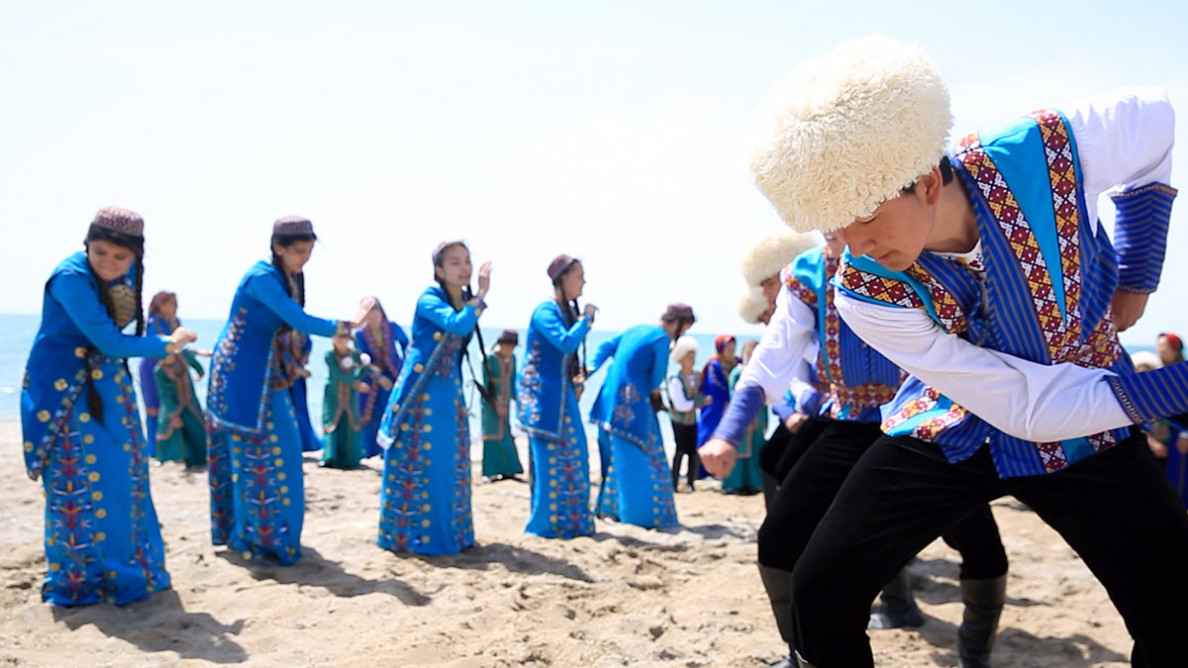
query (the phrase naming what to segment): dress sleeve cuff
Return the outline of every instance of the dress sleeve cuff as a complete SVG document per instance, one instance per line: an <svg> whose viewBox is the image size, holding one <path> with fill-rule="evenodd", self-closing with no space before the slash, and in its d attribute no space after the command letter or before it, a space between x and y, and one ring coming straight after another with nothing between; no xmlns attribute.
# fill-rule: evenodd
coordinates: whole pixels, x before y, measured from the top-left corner
<svg viewBox="0 0 1188 668"><path fill-rule="evenodd" d="M1134 423L1145 423L1188 412L1188 363L1181 362L1159 369L1109 377L1108 380L1122 408Z"/></svg>
<svg viewBox="0 0 1188 668"><path fill-rule="evenodd" d="M1152 293L1158 286L1165 255L1167 234L1172 205L1177 193L1176 188L1160 183L1154 183L1117 194L1111 197L1116 207L1115 246L1118 254L1119 276L1119 287L1124 291L1138 293Z"/></svg>

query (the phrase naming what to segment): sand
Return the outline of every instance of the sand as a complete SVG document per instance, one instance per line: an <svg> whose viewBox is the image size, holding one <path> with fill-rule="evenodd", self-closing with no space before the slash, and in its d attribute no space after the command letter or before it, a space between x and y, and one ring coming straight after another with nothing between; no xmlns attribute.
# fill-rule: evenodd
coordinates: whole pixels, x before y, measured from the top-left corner
<svg viewBox="0 0 1188 668"><path fill-rule="evenodd" d="M474 493L477 547L455 557L398 556L375 547L380 479L378 461L356 471L321 470L311 458L305 464L307 503L302 560L294 567L249 564L210 544L206 475L186 476L178 464L166 464L152 469L152 493L162 525L173 589L132 605L55 609L40 602L39 589L45 567L42 544L43 500L40 484L27 480L22 463L18 423L0 422L0 546L0 666L177 666L238 663L255 666L714 666L760 668L779 658L784 650L755 569L755 538L764 514L762 497L724 496L712 482L676 497L682 530L669 533L599 521L596 535L564 542L525 536L529 486L521 482L480 483L476 467ZM1007 600L995 654L997 666L1127 666L1131 641L1104 591L1072 551L1030 512L1009 497L993 505L1011 561ZM881 666L955 666L954 636L960 613L957 554L938 540L911 567L927 623L920 630L871 632L876 663Z"/></svg>

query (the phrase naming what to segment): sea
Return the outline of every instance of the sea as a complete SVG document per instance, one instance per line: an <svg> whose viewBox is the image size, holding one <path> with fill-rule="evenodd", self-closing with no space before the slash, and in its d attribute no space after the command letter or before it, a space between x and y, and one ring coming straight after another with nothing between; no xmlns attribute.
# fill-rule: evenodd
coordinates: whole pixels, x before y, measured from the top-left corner
<svg viewBox="0 0 1188 668"><path fill-rule="evenodd" d="M40 323L40 315L14 314L0 314L0 419L17 420L20 416L20 392L28 356ZM309 367L312 376L307 380L309 410L314 427L320 430L324 387L329 372L323 360L331 344L328 338L314 337ZM470 412L472 440L481 437L481 418L480 399L471 382L473 370L482 381L481 357L477 337L472 337L469 351L470 363L462 362L466 397ZM200 338L192 347L199 350L212 348L224 326L223 320L184 319L183 324L196 332ZM583 416L587 415L605 376L605 368L589 380L579 402ZM698 365L703 364L712 354L715 334L690 334L699 342ZM594 330L588 335L586 346L590 360L599 345L620 332ZM503 329L482 329L483 339L488 347L493 344ZM672 437L669 421L662 418L659 422L667 444L671 451ZM204 405L207 385L205 379L195 383L197 393ZM526 331L520 330L521 345L517 349L517 364L522 361ZM139 360L132 360L129 366L139 388ZM595 430L587 424L588 443L595 449ZM513 432L522 433L513 417ZM209 358L201 358L204 367L209 365ZM675 365L669 371L675 373Z"/></svg>

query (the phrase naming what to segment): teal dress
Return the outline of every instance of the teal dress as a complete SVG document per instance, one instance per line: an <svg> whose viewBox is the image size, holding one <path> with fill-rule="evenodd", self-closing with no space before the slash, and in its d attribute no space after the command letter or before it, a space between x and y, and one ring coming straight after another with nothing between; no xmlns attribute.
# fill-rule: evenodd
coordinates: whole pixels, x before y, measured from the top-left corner
<svg viewBox="0 0 1188 668"><path fill-rule="evenodd" d="M516 362L514 354L505 359L493 353L484 362L484 382L495 405L482 401L483 457L481 474L485 477L508 476L522 473L523 469L519 459L510 425L510 401L516 385ZM504 415L500 416L495 406L503 407Z"/></svg>
<svg viewBox="0 0 1188 668"><path fill-rule="evenodd" d="M569 323L558 302L551 300L538 305L532 316L526 338L527 351L517 390L518 418L529 436L532 495L530 515L526 533L548 538L569 538L592 534L595 529L590 505L589 459L586 440L571 375L575 356L589 329L589 319L581 316Z"/></svg>
<svg viewBox="0 0 1188 668"><path fill-rule="evenodd" d="M667 462L658 422L650 400L651 393L663 383L668 365L669 339L663 329L656 325L638 325L603 343L596 355L596 365L613 356L607 375L590 417L607 435L611 451L610 463L599 501L599 513L623 522L651 528L673 528L678 527L671 478L671 470Z"/></svg>
<svg viewBox="0 0 1188 668"><path fill-rule="evenodd" d="M326 468L351 469L358 467L363 455L361 444L362 427L357 412L358 394L354 384L360 381L367 369L362 366L360 354L353 350L341 360L335 350L329 350L325 357L328 374L323 400L323 418L324 444L321 461Z"/></svg>
<svg viewBox="0 0 1188 668"><path fill-rule="evenodd" d="M471 476L469 414L463 396L461 357L484 306L474 299L456 311L443 288L436 286L428 288L418 300L412 327L412 342L376 437L385 449L381 496L378 546L395 552L425 554L455 554L475 544L471 506Z"/></svg>
<svg viewBox="0 0 1188 668"><path fill-rule="evenodd" d="M190 371L194 370L201 376L205 371L192 351L185 350L162 359L153 372L158 393L160 410L157 422L156 445L156 458L160 461L182 461L190 468L199 468L205 466L208 446L208 439L203 413L198 401Z"/></svg>
<svg viewBox="0 0 1188 668"><path fill-rule="evenodd" d="M125 335L100 301L99 279L91 272L85 254L80 251L59 264L45 285L41 323L29 357L21 397L21 415L25 461L28 477L42 482L45 498L44 541L48 572L41 591L42 600L55 605L72 606L106 602L123 605L170 587L159 525L150 492L147 450L136 396L125 358L166 356L166 339ZM131 274L112 282L108 288L132 285Z"/></svg>

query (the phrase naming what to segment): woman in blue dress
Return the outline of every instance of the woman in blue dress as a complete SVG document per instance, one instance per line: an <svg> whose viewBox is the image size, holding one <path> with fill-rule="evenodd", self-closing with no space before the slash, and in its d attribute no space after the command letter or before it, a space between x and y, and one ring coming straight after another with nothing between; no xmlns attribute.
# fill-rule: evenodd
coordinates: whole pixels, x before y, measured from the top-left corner
<svg viewBox="0 0 1188 668"><path fill-rule="evenodd" d="M594 370L608 358L613 358L591 418L609 438L611 454L607 477L599 496L599 514L643 527L664 529L675 528L677 523L670 469L665 454L663 441L655 412L661 405L659 390L667 374L670 343L683 335L695 320L692 308L684 304L671 304L657 325L638 325L603 343L596 355Z"/></svg>
<svg viewBox="0 0 1188 668"><path fill-rule="evenodd" d="M700 391L703 396L710 397L711 401L700 409L698 425L698 447L704 445L712 436L724 414L730 398L729 376L736 363L735 354L736 339L728 334L722 334L715 338L715 354L703 368Z"/></svg>
<svg viewBox="0 0 1188 668"><path fill-rule="evenodd" d="M383 418L378 438L385 451L381 498L378 546L398 553L455 554L475 544L471 508L471 475L469 418L463 395L461 358L485 306L484 299L489 289L491 264L485 262L479 270L478 293L471 297L469 289L472 267L468 247L458 240L440 244L432 256L437 284L426 289L418 300L412 326L412 343Z"/></svg>
<svg viewBox="0 0 1188 668"><path fill-rule="evenodd" d="M363 382L368 385L368 391L359 394L359 419L362 427L361 442L363 459L383 453L376 438L381 420L392 390L401 370L409 341L403 329L394 322L388 320L381 304L376 300L376 305L363 326L355 330L354 335L357 349L361 354L369 356L370 373L363 377Z"/></svg>
<svg viewBox="0 0 1188 668"><path fill-rule="evenodd" d="M304 313L304 266L309 259L316 237L310 220L292 215L275 221L271 241L272 261L259 261L243 276L233 300L229 318L215 348L211 365L206 415L212 431L208 461L211 494L212 540L215 545L227 545L247 559L265 557L290 566L301 556L300 537L304 514L302 442L290 388L291 347L287 342L291 330L324 337L348 336L353 322L320 319ZM364 318L369 306L365 300L354 321Z"/></svg>
<svg viewBox="0 0 1188 668"><path fill-rule="evenodd" d="M142 218L132 211L111 207L100 210L88 229L84 252L75 253L59 264L45 284L42 318L29 358L20 399L25 461L29 478L43 482L46 505L44 538L48 572L40 594L45 602L62 607L103 602L124 605L170 586L158 521L150 495L148 459L137 400L126 361L128 357L162 357L195 340L194 332L179 327L168 337L144 336L145 326L141 304L144 247ZM122 329L135 320L136 335L123 334Z"/></svg>
<svg viewBox="0 0 1188 668"><path fill-rule="evenodd" d="M560 255L549 264L548 273L554 287L554 298L540 304L532 315L526 338L526 358L519 377L517 399L520 422L529 436L531 483L531 510L526 533L547 538L569 538L593 534L594 523L589 500L590 488L587 444L574 386L584 381L584 369L576 356L592 324L596 308L588 303L581 312L576 304L586 280L581 262L567 255Z"/></svg>

